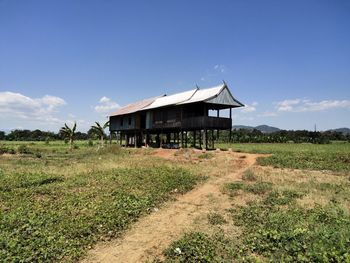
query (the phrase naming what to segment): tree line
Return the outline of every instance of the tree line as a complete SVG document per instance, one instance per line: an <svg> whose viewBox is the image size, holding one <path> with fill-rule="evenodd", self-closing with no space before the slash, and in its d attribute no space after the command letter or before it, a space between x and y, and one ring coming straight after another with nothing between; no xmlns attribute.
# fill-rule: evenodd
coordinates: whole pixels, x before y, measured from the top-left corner
<svg viewBox="0 0 350 263"><path fill-rule="evenodd" d="M232 130L231 137L231 142L242 143L285 143L289 142L302 143L328 143L331 141L350 141L350 134L344 134L340 132L333 131L315 132L304 130L282 130L270 133L264 133L258 130L239 129L237 130ZM68 129L64 126L59 132L55 133L55 132L36 130L24 130L16 129L7 134L0 130L0 140L17 141L36 141L59 140L70 139L69 126ZM109 126L107 124L99 126L99 124L94 125L86 132L76 132L74 128L73 136L74 140L80 140L99 139L102 141L108 136L102 131ZM219 138L216 138L218 142L229 142L229 131L220 131Z"/></svg>
<svg viewBox="0 0 350 263"><path fill-rule="evenodd" d="M239 130L233 130L231 134L231 142L242 143L285 143L289 142L300 143L307 143L324 144L329 143L332 141L346 141L350 142L350 134L344 134L340 132L332 131L319 131L315 132L304 130L280 130L275 132L269 133L264 133L259 130L237 129ZM229 131L221 131L218 140L220 142L229 142L230 138Z"/></svg>
<svg viewBox="0 0 350 263"><path fill-rule="evenodd" d="M101 124L96 123L96 125L92 126L87 132L83 132L75 131L74 124L72 128L69 128L66 124L57 132L46 131L42 131L38 129L34 130L22 129L17 129L10 131L7 135L4 131L0 131L0 140L15 141L43 141L66 140L69 136L69 130L74 128L73 135L74 140L78 140L101 139L101 137L104 139L108 136L97 126ZM105 123L102 127L102 129L109 127Z"/></svg>

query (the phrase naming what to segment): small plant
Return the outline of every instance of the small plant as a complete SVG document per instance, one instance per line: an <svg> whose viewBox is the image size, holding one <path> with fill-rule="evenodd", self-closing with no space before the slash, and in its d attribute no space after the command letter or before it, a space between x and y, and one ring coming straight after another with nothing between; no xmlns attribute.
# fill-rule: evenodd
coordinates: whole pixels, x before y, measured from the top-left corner
<svg viewBox="0 0 350 263"><path fill-rule="evenodd" d="M35 157L37 158L41 158L42 156L42 154L38 151L36 152L35 153Z"/></svg>
<svg viewBox="0 0 350 263"><path fill-rule="evenodd" d="M46 137L45 142L46 145L49 145L50 141L50 138L48 137Z"/></svg>
<svg viewBox="0 0 350 263"><path fill-rule="evenodd" d="M208 153L206 152L201 154L197 157L200 159L210 159L214 157L215 156L211 153Z"/></svg>
<svg viewBox="0 0 350 263"><path fill-rule="evenodd" d="M227 222L223 216L217 213L209 213L207 217L208 217L208 222L212 225L221 225L227 223Z"/></svg>
<svg viewBox="0 0 350 263"><path fill-rule="evenodd" d="M213 262L216 256L216 245L211 238L207 235L203 233L197 232L187 234L179 240L171 244L171 246L164 252L165 256L175 261L172 262Z"/></svg>
<svg viewBox="0 0 350 263"><path fill-rule="evenodd" d="M74 139L76 127L76 122L71 129L66 123L63 125L65 126L60 129L60 133L64 136L66 143L66 139L69 140L70 144L70 149L73 149Z"/></svg>
<svg viewBox="0 0 350 263"><path fill-rule="evenodd" d="M14 154L16 153L15 150L4 145L0 145L0 155L3 154L7 153L10 154Z"/></svg>
<svg viewBox="0 0 350 263"><path fill-rule="evenodd" d="M265 194L267 192L272 190L272 183L266 182L260 182L258 183L245 185L244 189L246 192L250 192L254 194Z"/></svg>
<svg viewBox="0 0 350 263"><path fill-rule="evenodd" d="M245 181L255 181L257 180L257 176L255 175L253 170L252 169L248 169L244 171L242 178Z"/></svg>
<svg viewBox="0 0 350 263"><path fill-rule="evenodd" d="M243 183L241 182L232 182L234 183L229 183L225 185L225 192L228 192L230 196L236 196L238 193L238 191L243 189L244 187Z"/></svg>
<svg viewBox="0 0 350 263"><path fill-rule="evenodd" d="M26 145L22 144L20 146L19 144L17 151L19 152L17 153L24 154L30 154L31 152Z"/></svg>
<svg viewBox="0 0 350 263"><path fill-rule="evenodd" d="M94 145L93 142L93 140L89 139L88 142L88 146L91 147Z"/></svg>
<svg viewBox="0 0 350 263"><path fill-rule="evenodd" d="M108 126L109 128L109 121L108 121L103 125L101 126L99 122L95 122L95 125L91 126L91 128L96 135L100 137L101 148L102 147L104 147L104 137L106 136L104 131Z"/></svg>

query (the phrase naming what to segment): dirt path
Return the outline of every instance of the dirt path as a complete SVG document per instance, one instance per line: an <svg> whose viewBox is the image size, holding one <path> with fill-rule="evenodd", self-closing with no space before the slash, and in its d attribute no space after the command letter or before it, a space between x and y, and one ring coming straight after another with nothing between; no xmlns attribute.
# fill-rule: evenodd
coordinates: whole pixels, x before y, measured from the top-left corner
<svg viewBox="0 0 350 263"><path fill-rule="evenodd" d="M235 158L237 162L232 162L232 167L235 171L226 175L217 177L210 177L208 181L189 192L178 197L177 200L168 203L160 209L142 218L131 226L120 239L103 244L99 244L92 250L88 254L82 262L145 262L161 255L162 251L173 241L181 237L183 233L200 227L201 218L207 218L207 214L211 211L222 211L232 206L231 202L227 195L221 193L221 188L226 182L230 182L241 179L242 172L254 164L256 159L260 155L233 153L225 153L230 154L230 158ZM166 153L164 157L168 159L170 155Z"/></svg>

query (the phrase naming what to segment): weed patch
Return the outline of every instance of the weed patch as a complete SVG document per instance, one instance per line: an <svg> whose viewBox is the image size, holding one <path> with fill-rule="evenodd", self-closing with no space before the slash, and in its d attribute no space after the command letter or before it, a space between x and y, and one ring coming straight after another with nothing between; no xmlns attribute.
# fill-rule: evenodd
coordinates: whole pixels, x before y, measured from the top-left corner
<svg viewBox="0 0 350 263"><path fill-rule="evenodd" d="M205 152L206 153L203 153L199 155L198 156L199 159L210 159L214 157L214 154L213 153L209 153Z"/></svg>
<svg viewBox="0 0 350 263"><path fill-rule="evenodd" d="M248 169L245 171L244 172L242 176L242 179L245 181L256 181L257 179L257 177L252 169Z"/></svg>
<svg viewBox="0 0 350 263"><path fill-rule="evenodd" d="M208 217L208 220L209 224L214 225L221 225L227 223L227 222L223 216L221 214L217 213L209 213L207 217Z"/></svg>

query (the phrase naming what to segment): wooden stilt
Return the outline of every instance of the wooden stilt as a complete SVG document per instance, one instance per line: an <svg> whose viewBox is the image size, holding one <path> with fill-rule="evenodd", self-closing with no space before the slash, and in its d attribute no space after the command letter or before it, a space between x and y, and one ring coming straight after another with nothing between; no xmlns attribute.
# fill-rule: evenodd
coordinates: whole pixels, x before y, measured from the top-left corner
<svg viewBox="0 0 350 263"><path fill-rule="evenodd" d="M193 146L195 149L196 145L196 130L194 130L193 133Z"/></svg>
<svg viewBox="0 0 350 263"><path fill-rule="evenodd" d="M211 133L212 145L212 149L215 149L214 144L214 131L212 128Z"/></svg>
<svg viewBox="0 0 350 263"><path fill-rule="evenodd" d="M134 148L137 148L137 135L135 131L134 138Z"/></svg>
<svg viewBox="0 0 350 263"><path fill-rule="evenodd" d="M181 148L184 148L184 141L183 130L181 130Z"/></svg>
<svg viewBox="0 0 350 263"><path fill-rule="evenodd" d="M208 150L208 136L207 129L205 129L205 149Z"/></svg>

